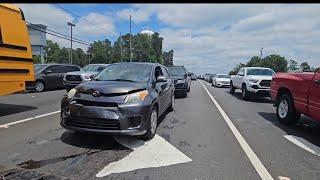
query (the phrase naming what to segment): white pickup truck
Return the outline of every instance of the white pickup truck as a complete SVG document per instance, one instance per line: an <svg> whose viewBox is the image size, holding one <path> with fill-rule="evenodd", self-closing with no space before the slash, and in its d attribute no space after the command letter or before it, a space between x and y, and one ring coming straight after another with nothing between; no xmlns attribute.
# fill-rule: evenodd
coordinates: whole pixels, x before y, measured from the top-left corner
<svg viewBox="0 0 320 180"><path fill-rule="evenodd" d="M238 71L237 75L235 75L231 76L230 87L230 93L233 95L236 89L241 89L242 91L242 99L244 100L248 100L254 95L266 97L266 96L270 96L270 87L272 78L275 74L275 73L272 69L268 68L258 67L243 67Z"/></svg>

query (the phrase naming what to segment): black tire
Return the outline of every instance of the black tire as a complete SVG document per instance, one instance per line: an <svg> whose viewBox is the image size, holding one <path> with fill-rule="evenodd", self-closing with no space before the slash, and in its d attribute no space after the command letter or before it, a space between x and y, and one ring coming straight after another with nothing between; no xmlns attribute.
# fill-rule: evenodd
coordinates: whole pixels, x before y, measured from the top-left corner
<svg viewBox="0 0 320 180"><path fill-rule="evenodd" d="M235 89L232 82L230 84L229 90L230 94L234 94L235 93Z"/></svg>
<svg viewBox="0 0 320 180"><path fill-rule="evenodd" d="M276 105L276 109L277 119L278 119L280 123L287 125L295 124L300 119L301 115L300 113L299 113L295 110L293 98L290 95L286 94L282 94L279 98ZM287 104L287 112L286 114L282 114L281 111L284 110L282 106L281 108L281 104L282 102Z"/></svg>
<svg viewBox="0 0 320 180"><path fill-rule="evenodd" d="M140 136L141 139L146 140L150 140L155 136L156 132L156 128L154 132L152 132L152 130L151 119L153 115L153 113L156 113L156 122L157 120L156 124L158 121L158 112L156 107L154 106L152 109L151 113L150 113L148 121L146 122L147 124L147 131L144 135Z"/></svg>
<svg viewBox="0 0 320 180"><path fill-rule="evenodd" d="M242 99L246 101L248 101L250 99L250 95L245 84L242 86L242 94L241 92L242 96Z"/></svg>
<svg viewBox="0 0 320 180"><path fill-rule="evenodd" d="M182 95L185 99L187 96L187 92L189 91L185 90L182 94Z"/></svg>
<svg viewBox="0 0 320 180"><path fill-rule="evenodd" d="M175 97L173 92L170 105L168 109L170 112L174 110L175 101Z"/></svg>
<svg viewBox="0 0 320 180"><path fill-rule="evenodd" d="M45 86L44 82L40 81L36 81L35 88L36 91L39 92L43 92L45 90Z"/></svg>

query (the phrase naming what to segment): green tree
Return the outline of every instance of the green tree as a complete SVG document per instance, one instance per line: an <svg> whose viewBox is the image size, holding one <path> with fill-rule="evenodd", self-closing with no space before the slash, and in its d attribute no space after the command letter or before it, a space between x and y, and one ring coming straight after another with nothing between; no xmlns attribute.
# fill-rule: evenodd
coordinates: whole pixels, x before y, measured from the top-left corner
<svg viewBox="0 0 320 180"><path fill-rule="evenodd" d="M229 75L236 75L241 68L247 66L245 64L241 63L237 64L229 73Z"/></svg>
<svg viewBox="0 0 320 180"><path fill-rule="evenodd" d="M51 40L47 40L47 47L45 47L46 55L46 62L48 63L52 63L57 62L57 57L59 53L60 49L59 45L55 42L54 42Z"/></svg>
<svg viewBox="0 0 320 180"><path fill-rule="evenodd" d="M298 70L298 66L297 68L298 64L295 60L291 59L289 61L289 65L288 70L293 71L294 71Z"/></svg>
<svg viewBox="0 0 320 180"><path fill-rule="evenodd" d="M302 62L300 66L303 72L310 72L311 70L310 65L306 62Z"/></svg>
<svg viewBox="0 0 320 180"><path fill-rule="evenodd" d="M88 49L88 54L89 52L92 56L91 63L108 63L112 62L111 57L111 53L112 51L111 46L111 42L107 39L103 41L94 41L94 43L92 43Z"/></svg>
<svg viewBox="0 0 320 180"><path fill-rule="evenodd" d="M276 72L287 72L288 68L288 66L287 68L288 63L286 58L276 54L272 54L268 56L267 56L262 59L261 66L263 67L267 67L272 69Z"/></svg>
<svg viewBox="0 0 320 180"><path fill-rule="evenodd" d="M41 63L41 57L38 55L32 55L33 59L33 63L36 64Z"/></svg>
<svg viewBox="0 0 320 180"><path fill-rule="evenodd" d="M259 58L261 57L255 56L254 56L247 62L246 66L249 67L257 67L261 66L262 62L263 61Z"/></svg>

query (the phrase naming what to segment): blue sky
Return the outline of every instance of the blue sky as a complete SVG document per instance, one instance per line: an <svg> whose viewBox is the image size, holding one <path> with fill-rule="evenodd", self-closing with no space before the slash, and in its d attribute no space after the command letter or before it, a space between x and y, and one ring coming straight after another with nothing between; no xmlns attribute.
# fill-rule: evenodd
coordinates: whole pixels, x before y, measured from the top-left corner
<svg viewBox="0 0 320 180"><path fill-rule="evenodd" d="M146 28L156 31L164 38L163 47L165 51L174 49L174 63L185 66L196 73L228 73L236 64L247 62L252 56L260 55L260 48L264 47L263 56L275 53L284 56L288 59L295 59L300 63L306 61L313 66L319 66L320 44L320 27L319 4L193 4L58 4L64 8L80 16L76 16L63 10L54 4L18 4L23 10L28 21L47 25L49 28L65 34L69 34L69 29L66 24L69 21L75 23L74 34L77 38L91 42L107 38L114 42L119 32L123 34L129 32L129 14L133 15L132 32L137 33ZM57 42L61 46L69 47L70 42L48 35L47 38ZM94 27L86 22L86 19L95 24L100 28ZM74 46L86 49L84 45L76 45Z"/></svg>

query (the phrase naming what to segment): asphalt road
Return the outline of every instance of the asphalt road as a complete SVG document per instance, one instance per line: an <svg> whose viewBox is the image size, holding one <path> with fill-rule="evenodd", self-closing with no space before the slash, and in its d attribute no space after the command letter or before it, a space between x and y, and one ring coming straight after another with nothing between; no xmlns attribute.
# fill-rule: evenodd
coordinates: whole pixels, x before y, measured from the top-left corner
<svg viewBox="0 0 320 180"><path fill-rule="evenodd" d="M119 168L122 173L114 173L103 177L102 179L196 179L260 179L259 170L253 164L233 133L218 109L214 104L199 80L192 82L191 91L187 98L177 98L175 110L162 116L157 132L160 137L164 138L167 144L157 146L158 140L143 144L136 143L134 148L129 148L115 137L99 135L79 134L61 128L59 124L59 114L56 113L9 126L8 128L0 128L0 175L5 175L7 179L27 179L43 177L54 179L101 179L95 176L106 166L129 159L124 165L115 164L114 167ZM289 135L310 142L314 150L320 146L319 133L319 126L309 123L308 118L303 118L302 123L289 127L279 124L275 118L274 109L270 100L261 98L253 102L242 101L239 94L231 95L226 88L215 88L202 81L210 93L214 97L261 162L274 179L279 179L279 176L294 179L318 179L320 175L320 157L298 146L287 139L284 135ZM67 91L61 90L40 93L16 94L0 98L0 125L52 112L59 110L60 99ZM187 156L192 161L184 162L169 162L171 156L168 151L164 153L161 146L172 146L178 157ZM137 170L125 171L132 163L136 166ZM158 166L149 165L156 160ZM156 159L159 153L163 154L160 159ZM154 146L154 151L148 151L149 148ZM138 151L144 149L141 157Z"/></svg>

